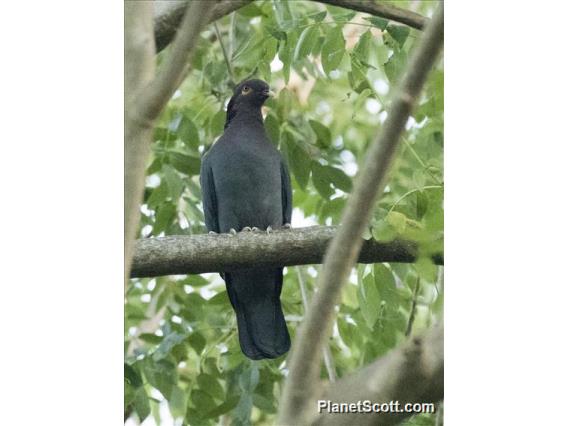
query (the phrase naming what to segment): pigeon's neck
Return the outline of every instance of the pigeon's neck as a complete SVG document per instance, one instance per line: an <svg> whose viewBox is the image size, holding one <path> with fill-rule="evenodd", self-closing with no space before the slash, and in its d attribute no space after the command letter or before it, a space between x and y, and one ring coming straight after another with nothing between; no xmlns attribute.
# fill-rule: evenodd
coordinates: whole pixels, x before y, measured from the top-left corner
<svg viewBox="0 0 568 426"><path fill-rule="evenodd" d="M235 114L225 123L225 128L240 127L245 127L249 129L260 129L264 130L263 118L260 108L249 108L240 110L242 109L237 110Z"/></svg>

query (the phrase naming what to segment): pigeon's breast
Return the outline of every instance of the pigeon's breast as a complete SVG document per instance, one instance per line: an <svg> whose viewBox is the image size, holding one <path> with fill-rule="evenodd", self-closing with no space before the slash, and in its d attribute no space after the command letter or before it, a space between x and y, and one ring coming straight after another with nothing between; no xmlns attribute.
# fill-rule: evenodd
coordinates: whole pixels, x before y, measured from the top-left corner
<svg viewBox="0 0 568 426"><path fill-rule="evenodd" d="M251 144L232 146L226 145L216 152L212 162L213 175L218 204L219 223L221 232L227 232L231 227L239 230L246 226L256 226L262 228L282 225L282 185L280 163L280 155L271 145L260 146Z"/></svg>

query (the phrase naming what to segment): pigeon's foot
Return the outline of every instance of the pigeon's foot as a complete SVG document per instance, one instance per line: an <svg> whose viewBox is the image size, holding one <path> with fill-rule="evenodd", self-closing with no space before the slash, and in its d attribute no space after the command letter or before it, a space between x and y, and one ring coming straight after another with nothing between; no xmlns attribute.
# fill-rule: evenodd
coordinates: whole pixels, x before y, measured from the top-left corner
<svg viewBox="0 0 568 426"><path fill-rule="evenodd" d="M229 233L229 234L234 235L238 234L237 233L237 232L234 228L230 228Z"/></svg>
<svg viewBox="0 0 568 426"><path fill-rule="evenodd" d="M217 235L219 234L213 231L209 231L208 234L211 235Z"/></svg>
<svg viewBox="0 0 568 426"><path fill-rule="evenodd" d="M286 229L290 230L292 227L293 226L289 223L285 223L283 226L284 229Z"/></svg>
<svg viewBox="0 0 568 426"><path fill-rule="evenodd" d="M252 230L252 228L247 226L246 226L242 228L241 232L251 232Z"/></svg>
<svg viewBox="0 0 568 426"><path fill-rule="evenodd" d="M252 227L252 231L255 232L257 232L262 231L257 227Z"/></svg>
<svg viewBox="0 0 568 426"><path fill-rule="evenodd" d="M272 227L270 226L269 225L266 229L266 233L269 234L273 231Z"/></svg>

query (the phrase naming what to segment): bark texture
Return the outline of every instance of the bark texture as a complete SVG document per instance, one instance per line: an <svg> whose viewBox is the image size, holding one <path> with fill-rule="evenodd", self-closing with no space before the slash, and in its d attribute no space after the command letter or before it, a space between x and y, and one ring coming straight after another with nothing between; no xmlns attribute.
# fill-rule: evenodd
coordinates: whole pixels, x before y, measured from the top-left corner
<svg viewBox="0 0 568 426"><path fill-rule="evenodd" d="M264 232L242 232L234 236L230 234L209 235L175 236L141 239L136 241L135 249L131 277L151 277L178 274L195 274L211 272L233 271L253 264L260 267L316 264L321 263L326 249L337 231L337 227L316 226L289 230L277 230L268 235ZM396 262L407 263L416 261L416 244L410 241L396 240L389 242L381 242L370 239L362 241L362 249L358 259L359 263ZM433 256L433 261L438 264L443 264L443 254Z"/></svg>

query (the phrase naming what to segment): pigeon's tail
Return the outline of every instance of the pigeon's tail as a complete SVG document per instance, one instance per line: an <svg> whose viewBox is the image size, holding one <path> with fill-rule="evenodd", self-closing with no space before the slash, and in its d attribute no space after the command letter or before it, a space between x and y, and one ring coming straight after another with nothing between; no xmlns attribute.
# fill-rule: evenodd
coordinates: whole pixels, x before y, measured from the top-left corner
<svg viewBox="0 0 568 426"><path fill-rule="evenodd" d="M287 352L290 347L290 339L280 302L280 295L282 287L282 268L277 269L256 269L224 274L230 301L236 313L240 345L243 352L247 357L256 360L266 358L276 358Z"/></svg>

